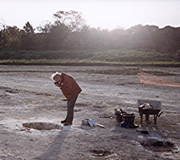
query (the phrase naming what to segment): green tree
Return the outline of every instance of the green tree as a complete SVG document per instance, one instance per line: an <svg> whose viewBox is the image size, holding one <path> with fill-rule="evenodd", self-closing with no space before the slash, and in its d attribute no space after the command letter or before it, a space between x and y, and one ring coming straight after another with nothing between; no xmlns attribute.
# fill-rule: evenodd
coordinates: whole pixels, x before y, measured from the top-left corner
<svg viewBox="0 0 180 160"><path fill-rule="evenodd" d="M7 29L7 34L8 32L10 46L8 48L12 50L13 49L17 50L18 48L19 50L20 44L20 39L21 33L19 28L17 28L17 26L12 27L8 26Z"/></svg>
<svg viewBox="0 0 180 160"><path fill-rule="evenodd" d="M63 11L59 11L54 14L55 19L56 19L54 23L51 27L49 31L48 37L49 43L49 49L57 50L64 49L73 49L82 48L80 47L81 43L81 37L79 36L84 26L84 21L82 18L81 13L74 11L66 11L68 12Z"/></svg>
<svg viewBox="0 0 180 160"><path fill-rule="evenodd" d="M119 28L112 30L110 33L110 49L115 49L126 48L126 42L127 44L126 40L128 38L126 38L127 36L125 34L125 30L121 28Z"/></svg>
<svg viewBox="0 0 180 160"><path fill-rule="evenodd" d="M39 50L48 50L53 48L50 48L50 39L53 40L53 36L52 38L53 35L50 36L50 31L53 31L51 30L53 25L52 26L51 22L46 22L46 23L38 27L37 26L37 30L41 33L38 33L36 37L38 46L37 46Z"/></svg>
<svg viewBox="0 0 180 160"><path fill-rule="evenodd" d="M28 22L24 25L26 26L23 26L23 30L21 36L21 49L30 50L36 50L35 46L35 42L34 40L35 34L34 32L35 30L32 25Z"/></svg>
<svg viewBox="0 0 180 160"><path fill-rule="evenodd" d="M48 42L49 40L48 48L51 50L61 50L64 42L65 42L65 40L67 37L70 31L67 26L66 26L62 24L58 25L60 24L56 25L53 25L48 35Z"/></svg>
<svg viewBox="0 0 180 160"><path fill-rule="evenodd" d="M12 27L10 26L3 25L3 29L0 32L0 49L16 50L19 49L20 45L20 29L15 26Z"/></svg>
<svg viewBox="0 0 180 160"><path fill-rule="evenodd" d="M98 29L94 28L91 28L87 26L85 26L81 32L82 43L83 49L107 49L109 48L110 40L110 36L108 30L103 30L99 28Z"/></svg>

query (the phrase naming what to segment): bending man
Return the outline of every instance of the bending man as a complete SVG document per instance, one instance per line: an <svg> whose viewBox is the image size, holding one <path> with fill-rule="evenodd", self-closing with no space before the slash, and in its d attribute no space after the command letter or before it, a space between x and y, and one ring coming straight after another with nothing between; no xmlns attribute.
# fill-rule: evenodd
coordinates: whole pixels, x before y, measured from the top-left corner
<svg viewBox="0 0 180 160"><path fill-rule="evenodd" d="M75 103L77 99L78 95L82 90L79 86L75 79L70 75L65 73L60 73L56 72L56 73L52 75L52 79L56 82L53 83L62 90L62 92L67 99L67 114L66 119L60 122L65 124L63 125L72 125L74 114L74 109Z"/></svg>

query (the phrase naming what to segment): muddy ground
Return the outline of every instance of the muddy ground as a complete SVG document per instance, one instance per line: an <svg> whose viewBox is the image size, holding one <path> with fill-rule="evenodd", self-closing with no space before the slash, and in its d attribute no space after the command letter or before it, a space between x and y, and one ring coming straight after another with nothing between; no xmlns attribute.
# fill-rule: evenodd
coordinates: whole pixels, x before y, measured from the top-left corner
<svg viewBox="0 0 180 160"><path fill-rule="evenodd" d="M180 83L180 68L150 67L127 67L120 66L116 67L96 66L2 66L0 68L0 159L5 160L86 160L96 159L101 160L107 159L110 160L139 160L180 159L180 117L180 88L173 87L139 84L139 78L138 73L142 71L154 74L162 78ZM73 125L64 127L60 122L66 117L66 102L60 90L51 82L50 75L56 71L65 72L73 75L83 90L79 96L75 108L74 120ZM153 122L153 116L150 116L150 120L147 124L144 117L142 126L140 123L140 117L138 112L137 103L137 99L145 99L161 101L163 113L157 120L157 126ZM129 113L135 113L135 124L140 126L137 128L125 128L116 124L115 109L121 109ZM28 131L21 128L23 123L34 123L41 122L46 124L50 123L59 127L48 131L47 128L32 128ZM104 125L105 128L82 125L82 120L87 118L92 119L97 123ZM137 131L142 129L147 130L149 134L144 134Z"/></svg>

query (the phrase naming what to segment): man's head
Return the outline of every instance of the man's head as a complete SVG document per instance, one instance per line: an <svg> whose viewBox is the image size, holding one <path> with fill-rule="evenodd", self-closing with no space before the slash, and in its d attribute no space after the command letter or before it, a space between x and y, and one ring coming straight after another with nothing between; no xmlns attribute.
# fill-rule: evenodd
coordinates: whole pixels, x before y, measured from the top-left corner
<svg viewBox="0 0 180 160"><path fill-rule="evenodd" d="M52 80L57 82L61 82L61 73L55 72L57 73L55 73L52 75L51 76Z"/></svg>

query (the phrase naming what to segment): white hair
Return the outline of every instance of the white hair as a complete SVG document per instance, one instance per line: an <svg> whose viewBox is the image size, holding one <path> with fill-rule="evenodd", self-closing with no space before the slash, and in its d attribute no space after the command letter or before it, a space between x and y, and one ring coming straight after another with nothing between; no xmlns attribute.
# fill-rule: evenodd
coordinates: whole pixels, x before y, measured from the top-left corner
<svg viewBox="0 0 180 160"><path fill-rule="evenodd" d="M54 81L55 78L61 76L61 73L57 72L51 75L51 79Z"/></svg>

